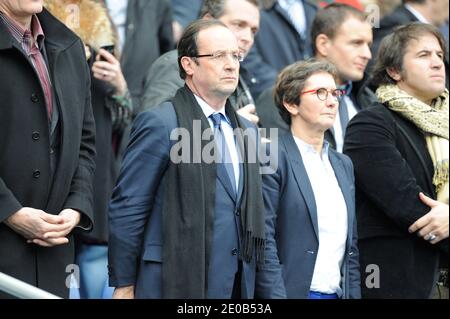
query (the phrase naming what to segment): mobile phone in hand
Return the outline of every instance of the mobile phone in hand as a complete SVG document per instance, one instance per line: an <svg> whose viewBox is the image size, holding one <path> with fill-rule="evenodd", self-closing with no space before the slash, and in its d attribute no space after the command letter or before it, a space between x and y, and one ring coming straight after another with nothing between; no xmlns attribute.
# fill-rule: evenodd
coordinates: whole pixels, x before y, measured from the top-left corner
<svg viewBox="0 0 450 319"><path fill-rule="evenodd" d="M115 47L114 45L105 45L107 46L102 46L101 49L103 49L107 51L111 54L114 55L114 51ZM102 55L100 58L101 61L106 61L106 60Z"/></svg>

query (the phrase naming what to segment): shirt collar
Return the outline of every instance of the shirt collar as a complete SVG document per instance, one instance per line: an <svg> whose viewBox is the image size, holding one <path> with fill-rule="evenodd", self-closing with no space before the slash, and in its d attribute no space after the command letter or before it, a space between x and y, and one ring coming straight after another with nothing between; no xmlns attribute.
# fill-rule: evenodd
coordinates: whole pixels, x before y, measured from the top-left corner
<svg viewBox="0 0 450 319"><path fill-rule="evenodd" d="M213 114L215 113L219 113L223 115L226 121L231 125L231 124L226 114L225 110L225 106L224 106L218 111L213 108L208 104L200 97L194 94L194 98L195 97L205 116L208 118Z"/></svg>
<svg viewBox="0 0 450 319"><path fill-rule="evenodd" d="M302 153L310 153L317 154L317 152L313 146L309 144L297 137L293 135L295 141L297 145ZM321 158L323 159L328 158L329 149L329 145L330 145L328 141L324 139L322 150Z"/></svg>
<svg viewBox="0 0 450 319"><path fill-rule="evenodd" d="M33 35L35 42L40 48L42 45L42 43L45 37L42 27L37 16L35 15L32 16L31 26L31 30L25 29L21 26L13 19L8 16L2 12L0 12L0 17L2 18L13 37L20 43L24 43L24 38Z"/></svg>

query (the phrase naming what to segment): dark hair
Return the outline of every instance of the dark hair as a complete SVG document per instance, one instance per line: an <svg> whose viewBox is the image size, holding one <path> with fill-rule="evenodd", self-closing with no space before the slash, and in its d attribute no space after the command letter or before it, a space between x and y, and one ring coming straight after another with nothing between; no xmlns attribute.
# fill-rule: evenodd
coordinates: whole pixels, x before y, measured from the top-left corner
<svg viewBox="0 0 450 319"><path fill-rule="evenodd" d="M372 84L375 86L379 86L385 84L396 84L396 81L390 77L387 71L389 69L395 70L401 74L403 73L403 60L408 46L411 40L417 40L421 37L428 34L435 36L445 54L446 47L444 38L437 28L431 25L418 22L415 22L398 27L390 34L383 39L378 50L376 62L372 72Z"/></svg>
<svg viewBox="0 0 450 319"><path fill-rule="evenodd" d="M284 68L278 75L274 91L274 100L277 107L282 118L287 124L291 125L291 115L286 109L283 104L285 102L300 105L301 101L300 94L303 90L308 79L313 75L319 73L328 73L336 79L337 75L336 67L332 63L322 60L318 60L313 58L305 61L299 61Z"/></svg>
<svg viewBox="0 0 450 319"><path fill-rule="evenodd" d="M197 20L188 25L184 31L177 45L178 57L179 72L182 79L186 79L186 73L182 66L181 61L181 57L193 57L198 55L198 49L197 44L198 34L203 30L218 26L220 26L228 29L227 26L220 21L215 19L209 20L204 20L200 19L202 20Z"/></svg>
<svg viewBox="0 0 450 319"><path fill-rule="evenodd" d="M427 1L425 0L402 0L403 5L404 4L409 3L414 3L423 4Z"/></svg>
<svg viewBox="0 0 450 319"><path fill-rule="evenodd" d="M201 9L200 16L200 17L204 17L206 14L210 14L213 18L218 19L223 15L225 10L225 6L228 0L205 0ZM259 8L260 4L259 5L259 0L244 0L254 5ZM238 8L234 8L234 10L239 10Z"/></svg>
<svg viewBox="0 0 450 319"><path fill-rule="evenodd" d="M339 3L333 3L319 10L316 16L313 21L311 28L311 37L313 53L315 54L317 53L316 42L316 38L321 34L325 34L328 38L333 39L336 35L339 28L348 18L353 17L362 21L366 21L366 14L359 10L351 6L345 4Z"/></svg>

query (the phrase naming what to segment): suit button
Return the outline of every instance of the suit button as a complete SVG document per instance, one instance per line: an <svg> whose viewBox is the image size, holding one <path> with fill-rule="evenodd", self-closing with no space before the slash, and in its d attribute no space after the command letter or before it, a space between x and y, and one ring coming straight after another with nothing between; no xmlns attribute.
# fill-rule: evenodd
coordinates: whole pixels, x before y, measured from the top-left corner
<svg viewBox="0 0 450 319"><path fill-rule="evenodd" d="M348 256L352 256L354 253L355 252L351 251L348 253Z"/></svg>
<svg viewBox="0 0 450 319"><path fill-rule="evenodd" d="M32 93L31 96L31 100L34 104L35 103L39 102L39 99L36 93Z"/></svg>
<svg viewBox="0 0 450 319"><path fill-rule="evenodd" d="M50 154L54 154L54 149L52 148L50 148Z"/></svg>
<svg viewBox="0 0 450 319"><path fill-rule="evenodd" d="M240 216L240 209L236 209L235 211L235 215L238 216Z"/></svg>
<svg viewBox="0 0 450 319"><path fill-rule="evenodd" d="M232 248L231 254L233 255L237 255L238 251L237 247L236 249L235 247L233 250Z"/></svg>
<svg viewBox="0 0 450 319"><path fill-rule="evenodd" d="M312 255L316 253L312 250L309 250L306 252Z"/></svg>
<svg viewBox="0 0 450 319"><path fill-rule="evenodd" d="M35 140L39 140L40 136L39 132L36 131L32 133L32 139Z"/></svg>
<svg viewBox="0 0 450 319"><path fill-rule="evenodd" d="M35 170L33 173L33 177L36 178L36 179L40 177L41 173L39 170Z"/></svg>

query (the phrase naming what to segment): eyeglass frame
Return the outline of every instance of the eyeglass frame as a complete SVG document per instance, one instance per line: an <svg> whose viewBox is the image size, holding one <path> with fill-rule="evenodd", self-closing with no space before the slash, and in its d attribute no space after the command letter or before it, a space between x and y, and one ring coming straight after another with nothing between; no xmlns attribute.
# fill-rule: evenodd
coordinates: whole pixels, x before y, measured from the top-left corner
<svg viewBox="0 0 450 319"><path fill-rule="evenodd" d="M194 58L210 57L213 59L220 59L222 56L219 54L225 54L224 57L231 54L233 55L236 52L233 52L225 50L219 50L209 54L204 54L192 56L189 57ZM240 63L244 61L244 55L240 53L238 53L238 57L237 61L233 56L233 61L238 62Z"/></svg>
<svg viewBox="0 0 450 319"><path fill-rule="evenodd" d="M322 101L326 101L328 97L328 94L331 93L334 98L338 99L345 95L346 91L341 89L332 89L334 90L323 88L324 87L316 89L301 92L301 94L315 93L318 99ZM319 96L319 90L324 90L326 91L326 95L324 99L321 99ZM333 95L334 92L338 92L337 91L342 93L338 96ZM330 92L331 91L333 92Z"/></svg>

